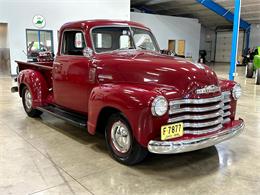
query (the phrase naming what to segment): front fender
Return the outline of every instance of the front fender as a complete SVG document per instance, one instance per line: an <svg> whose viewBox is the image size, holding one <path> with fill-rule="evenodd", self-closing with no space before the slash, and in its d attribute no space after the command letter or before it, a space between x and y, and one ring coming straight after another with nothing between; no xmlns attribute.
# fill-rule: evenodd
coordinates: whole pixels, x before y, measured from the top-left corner
<svg viewBox="0 0 260 195"><path fill-rule="evenodd" d="M234 86L236 83L235 81L229 80L223 78L219 78L219 86L221 87L221 91L231 91Z"/></svg>
<svg viewBox="0 0 260 195"><path fill-rule="evenodd" d="M46 82L44 78L40 72L35 70L30 69L26 69L21 71L18 76L18 81L19 93L21 96L22 92L22 88L21 86L25 85L30 91L32 95L33 101L33 105L32 103L33 108L34 108L45 105L46 103L45 101L48 94L48 90Z"/></svg>
<svg viewBox="0 0 260 195"><path fill-rule="evenodd" d="M129 122L133 131L134 136L140 144L141 141L141 135L144 130L144 124L146 124L146 121L153 117L150 110L150 105L152 100L158 95L158 91L154 91L151 86L141 86L125 84L106 84L95 87L92 91L89 100L88 123L88 129L89 133L94 134L96 130L97 122L100 113L103 108L107 107L111 107L116 109L120 111L125 115Z"/></svg>

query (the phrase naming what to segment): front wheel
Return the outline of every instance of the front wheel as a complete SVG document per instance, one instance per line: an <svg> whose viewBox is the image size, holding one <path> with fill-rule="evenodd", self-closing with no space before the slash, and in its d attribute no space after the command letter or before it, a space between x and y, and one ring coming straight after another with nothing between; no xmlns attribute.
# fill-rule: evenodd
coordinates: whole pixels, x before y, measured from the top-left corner
<svg viewBox="0 0 260 195"><path fill-rule="evenodd" d="M132 134L132 131L130 126L127 120L122 114L118 113L117 114L113 114L109 119L106 127L105 134L107 147L112 157L119 162L126 165L132 165L137 163L141 161L146 157L147 153L148 153L146 149L144 148L139 144L137 142Z"/></svg>
<svg viewBox="0 0 260 195"><path fill-rule="evenodd" d="M260 68L256 69L255 81L256 85L260 85L260 69L258 69Z"/></svg>
<svg viewBox="0 0 260 195"><path fill-rule="evenodd" d="M22 91L22 100L24 109L28 116L33 117L39 117L42 113L41 111L37 110L32 107L32 95L30 91L27 87L24 87Z"/></svg>
<svg viewBox="0 0 260 195"><path fill-rule="evenodd" d="M250 62L246 65L246 69L245 73L247 78L252 78L253 76L254 70L253 65L254 64Z"/></svg>

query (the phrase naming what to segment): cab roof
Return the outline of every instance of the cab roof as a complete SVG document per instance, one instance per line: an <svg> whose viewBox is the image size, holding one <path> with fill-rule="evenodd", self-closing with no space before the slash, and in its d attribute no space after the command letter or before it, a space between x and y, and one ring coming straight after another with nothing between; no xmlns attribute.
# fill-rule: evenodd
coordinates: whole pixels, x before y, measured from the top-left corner
<svg viewBox="0 0 260 195"><path fill-rule="evenodd" d="M122 26L132 26L137 27L144 28L148 30L150 30L150 29L139 23L130 21L116 20L83 20L81 21L69 22L62 25L61 30L69 28L83 28L84 26L89 29L96 26L117 26L115 25Z"/></svg>

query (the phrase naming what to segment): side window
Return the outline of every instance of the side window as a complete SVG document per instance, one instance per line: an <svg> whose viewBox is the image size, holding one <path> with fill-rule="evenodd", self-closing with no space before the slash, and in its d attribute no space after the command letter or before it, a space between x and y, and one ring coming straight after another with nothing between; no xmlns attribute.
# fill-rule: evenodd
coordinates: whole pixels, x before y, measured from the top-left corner
<svg viewBox="0 0 260 195"><path fill-rule="evenodd" d="M66 31L63 33L63 37L61 53L67 55L79 55L79 56L83 55L83 50L86 46L86 45L83 33L80 31Z"/></svg>

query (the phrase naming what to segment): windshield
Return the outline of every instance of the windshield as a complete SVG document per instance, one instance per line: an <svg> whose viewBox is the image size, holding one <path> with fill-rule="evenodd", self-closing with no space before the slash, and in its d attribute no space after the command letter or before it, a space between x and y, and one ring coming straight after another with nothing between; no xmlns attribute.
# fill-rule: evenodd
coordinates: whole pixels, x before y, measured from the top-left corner
<svg viewBox="0 0 260 195"><path fill-rule="evenodd" d="M116 50L122 50L135 49L144 50L155 51L159 52L159 49L156 42L154 37L151 32L143 29L131 27L99 27L92 30L92 37L93 43L95 50L97 53L108 52Z"/></svg>

